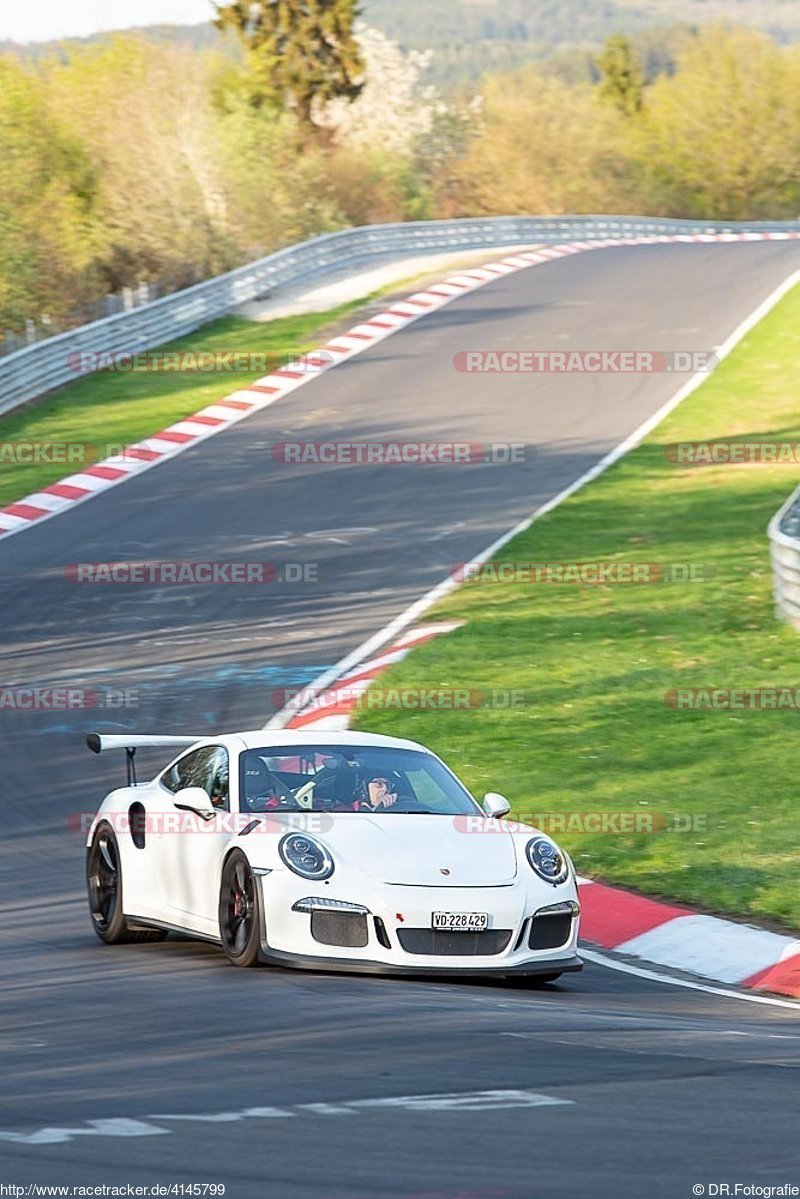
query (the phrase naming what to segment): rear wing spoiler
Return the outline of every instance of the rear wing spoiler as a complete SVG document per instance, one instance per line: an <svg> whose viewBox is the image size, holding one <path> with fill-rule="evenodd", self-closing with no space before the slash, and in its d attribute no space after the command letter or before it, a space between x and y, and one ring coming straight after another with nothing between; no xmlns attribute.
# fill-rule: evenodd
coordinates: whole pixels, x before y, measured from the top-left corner
<svg viewBox="0 0 800 1199"><path fill-rule="evenodd" d="M86 745L93 752L98 754L113 749L135 750L140 747L159 746L189 746L203 739L202 735L184 736L132 735L107 735L95 733L89 733L86 737Z"/></svg>
<svg viewBox="0 0 800 1199"><path fill-rule="evenodd" d="M116 735L89 733L86 737L86 744L89 750L98 754L109 750L120 749L126 752L127 780L129 786L136 786L135 755L137 748L165 746L175 747L190 746L202 740L202 736Z"/></svg>

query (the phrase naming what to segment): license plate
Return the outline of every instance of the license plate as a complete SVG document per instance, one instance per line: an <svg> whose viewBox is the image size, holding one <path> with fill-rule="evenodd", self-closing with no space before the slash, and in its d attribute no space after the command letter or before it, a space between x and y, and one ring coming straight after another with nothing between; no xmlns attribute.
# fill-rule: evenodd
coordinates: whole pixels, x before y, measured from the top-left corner
<svg viewBox="0 0 800 1199"><path fill-rule="evenodd" d="M478 932L486 930L488 923L488 914L473 912L432 912L432 928L436 930L451 931Z"/></svg>

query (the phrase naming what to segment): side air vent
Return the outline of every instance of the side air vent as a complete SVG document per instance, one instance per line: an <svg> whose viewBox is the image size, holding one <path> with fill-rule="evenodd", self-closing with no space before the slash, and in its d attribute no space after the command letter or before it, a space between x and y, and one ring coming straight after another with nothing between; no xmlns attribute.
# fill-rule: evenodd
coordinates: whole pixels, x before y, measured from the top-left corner
<svg viewBox="0 0 800 1199"><path fill-rule="evenodd" d="M134 802L129 809L129 825L131 837L134 845L137 849L144 849L146 842L146 814L144 806L139 802Z"/></svg>
<svg viewBox="0 0 800 1199"><path fill-rule="evenodd" d="M374 921L376 936L380 945L387 949L391 949L391 944L384 922L379 916L375 916Z"/></svg>

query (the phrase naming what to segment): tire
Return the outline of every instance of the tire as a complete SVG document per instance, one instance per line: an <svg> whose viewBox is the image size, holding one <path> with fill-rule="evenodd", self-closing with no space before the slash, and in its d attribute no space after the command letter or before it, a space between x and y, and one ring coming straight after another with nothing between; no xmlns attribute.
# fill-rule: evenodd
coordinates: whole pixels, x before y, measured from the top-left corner
<svg viewBox="0 0 800 1199"><path fill-rule="evenodd" d="M89 907L95 933L105 944L148 943L161 941L168 935L162 930L131 930L128 926L122 910L122 886L121 863L118 843L112 828L107 822L101 822L96 830L86 855L86 876Z"/></svg>
<svg viewBox="0 0 800 1199"><path fill-rule="evenodd" d="M222 873L219 901L219 931L223 949L229 961L235 966L247 968L256 966L259 962L260 944L261 908L257 884L248 860L240 850L234 850L225 861Z"/></svg>

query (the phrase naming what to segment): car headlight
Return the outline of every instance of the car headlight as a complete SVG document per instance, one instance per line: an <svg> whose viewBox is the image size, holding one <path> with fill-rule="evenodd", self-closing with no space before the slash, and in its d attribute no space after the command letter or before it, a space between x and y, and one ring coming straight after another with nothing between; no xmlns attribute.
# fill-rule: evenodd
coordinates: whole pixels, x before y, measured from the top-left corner
<svg viewBox="0 0 800 1199"><path fill-rule="evenodd" d="M311 837L304 834L293 833L283 837L279 845L279 853L284 863L295 873L307 879L318 881L328 879L334 871L334 863L327 850Z"/></svg>
<svg viewBox="0 0 800 1199"><path fill-rule="evenodd" d="M531 868L544 880L554 885L559 885L567 880L569 873L569 864L566 856L553 841L546 837L540 836L529 841L526 846L526 855Z"/></svg>

